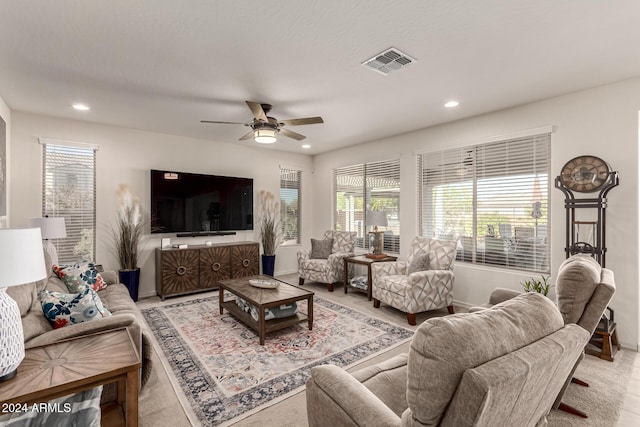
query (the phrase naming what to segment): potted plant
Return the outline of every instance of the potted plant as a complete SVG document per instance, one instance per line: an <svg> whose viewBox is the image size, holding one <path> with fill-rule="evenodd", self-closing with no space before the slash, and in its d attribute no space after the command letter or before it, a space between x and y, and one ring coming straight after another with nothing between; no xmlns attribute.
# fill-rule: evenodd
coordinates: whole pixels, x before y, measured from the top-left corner
<svg viewBox="0 0 640 427"><path fill-rule="evenodd" d="M551 277L542 275L540 280L533 278L530 280L526 280L521 283L526 293L527 292L535 292L543 294L544 296L548 296L548 293L551 287L555 286L549 283L548 282Z"/></svg>
<svg viewBox="0 0 640 427"><path fill-rule="evenodd" d="M257 208L258 228L263 249L262 260L263 274L273 276L274 274L276 251L281 241L282 236L279 217L279 200L270 192L261 189L258 195L258 204Z"/></svg>
<svg viewBox="0 0 640 427"><path fill-rule="evenodd" d="M128 185L124 184L120 184L117 191L118 201L118 207L116 224L112 231L114 242L115 252L119 265L119 276L120 282L126 285L133 300L138 301L138 294L140 273L140 269L138 265L138 259L139 247L143 233L144 227L144 220L138 197L133 196Z"/></svg>

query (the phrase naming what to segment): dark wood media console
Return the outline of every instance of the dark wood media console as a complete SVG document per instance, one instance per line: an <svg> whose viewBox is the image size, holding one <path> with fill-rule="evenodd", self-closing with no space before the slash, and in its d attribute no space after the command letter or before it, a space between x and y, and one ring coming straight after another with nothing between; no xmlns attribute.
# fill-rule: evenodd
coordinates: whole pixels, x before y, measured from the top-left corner
<svg viewBox="0 0 640 427"><path fill-rule="evenodd" d="M162 249L156 247L156 291L158 295L163 300L167 297L182 295L216 289L220 280L240 278L259 274L259 244L255 242L234 242L215 244L210 246L202 245L194 245L184 249L170 248Z"/></svg>

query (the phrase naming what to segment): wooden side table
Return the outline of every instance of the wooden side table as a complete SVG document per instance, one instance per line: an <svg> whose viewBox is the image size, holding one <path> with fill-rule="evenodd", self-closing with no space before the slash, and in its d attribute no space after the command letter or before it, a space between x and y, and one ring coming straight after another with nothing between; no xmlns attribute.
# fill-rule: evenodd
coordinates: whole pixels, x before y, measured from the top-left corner
<svg viewBox="0 0 640 427"><path fill-rule="evenodd" d="M28 349L15 377L0 386L0 405L9 404L27 405L27 408L35 404L45 403L49 400L118 381L118 404L125 404L125 418L127 426L138 426L138 416L139 369L142 365L134 343L127 329L122 328L113 331L109 331L66 340L52 344Z"/></svg>
<svg viewBox="0 0 640 427"><path fill-rule="evenodd" d="M385 262L396 261L398 257L392 256L388 256L384 258L376 259L368 258L362 254L361 256L347 257L344 258L344 290L345 294L346 294L350 285L349 280L348 263L354 264L365 265L367 266L367 288L366 293L370 302L372 299L372 278L371 265L376 262ZM353 287L354 289L361 290L361 289Z"/></svg>

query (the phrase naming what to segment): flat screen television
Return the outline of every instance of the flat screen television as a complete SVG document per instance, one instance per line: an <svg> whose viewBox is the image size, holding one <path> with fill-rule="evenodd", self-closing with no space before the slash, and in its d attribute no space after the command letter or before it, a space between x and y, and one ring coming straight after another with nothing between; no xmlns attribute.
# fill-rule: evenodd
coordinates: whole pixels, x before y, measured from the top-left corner
<svg viewBox="0 0 640 427"><path fill-rule="evenodd" d="M151 170L151 233L171 233L200 235L223 234L234 234L225 232L253 229L253 179L158 170Z"/></svg>

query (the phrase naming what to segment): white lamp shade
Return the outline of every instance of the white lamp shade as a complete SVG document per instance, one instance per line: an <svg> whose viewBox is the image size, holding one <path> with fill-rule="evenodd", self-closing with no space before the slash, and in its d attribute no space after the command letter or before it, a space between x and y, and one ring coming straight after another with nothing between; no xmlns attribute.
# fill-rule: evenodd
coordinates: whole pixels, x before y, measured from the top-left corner
<svg viewBox="0 0 640 427"><path fill-rule="evenodd" d="M62 217L45 217L41 218L29 218L29 226L34 228L38 227L41 229L42 239L54 239L63 238L67 237L66 232L65 219Z"/></svg>
<svg viewBox="0 0 640 427"><path fill-rule="evenodd" d="M41 233L40 228L26 228L24 229L0 229L0 288L34 282L45 278L47 275L45 264Z"/></svg>
<svg viewBox="0 0 640 427"><path fill-rule="evenodd" d="M366 222L367 226L387 226L388 224L386 211L367 211Z"/></svg>

